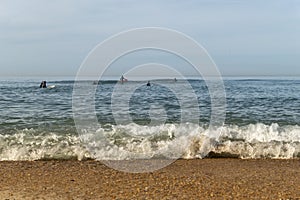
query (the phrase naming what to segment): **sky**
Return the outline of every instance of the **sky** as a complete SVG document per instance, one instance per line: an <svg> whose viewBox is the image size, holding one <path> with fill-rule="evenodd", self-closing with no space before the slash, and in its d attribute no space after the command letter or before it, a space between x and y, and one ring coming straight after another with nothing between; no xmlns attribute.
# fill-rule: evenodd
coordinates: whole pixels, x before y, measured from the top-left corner
<svg viewBox="0 0 300 200"><path fill-rule="evenodd" d="M191 37L204 47L216 64L222 75L229 76L300 76L300 1L294 0L255 0L251 1L237 0L192 0L186 1L166 0L162 1L158 0L149 1L141 0L55 0L50 1L44 0L0 0L0 77L7 77L22 76L20 77L75 76L83 61L94 47L109 37L122 31L134 28L149 27L160 27L172 29L183 33ZM121 65L116 66L113 75L122 74ZM138 56L139 63L147 62L142 56ZM125 62L133 58L129 56Z"/></svg>

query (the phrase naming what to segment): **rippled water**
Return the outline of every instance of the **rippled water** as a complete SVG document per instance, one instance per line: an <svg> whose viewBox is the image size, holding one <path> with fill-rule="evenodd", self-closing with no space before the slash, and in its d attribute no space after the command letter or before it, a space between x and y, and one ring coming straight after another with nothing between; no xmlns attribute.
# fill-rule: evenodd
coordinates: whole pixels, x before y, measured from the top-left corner
<svg viewBox="0 0 300 200"><path fill-rule="evenodd" d="M105 148L98 148L96 154L91 155L77 134L73 119L72 104L73 81L58 80L48 82L48 86L55 85L56 87L52 89L47 88L43 89L39 88L40 81L28 80L0 80L0 160L29 160L49 158L76 158L81 159L87 157L99 159L127 159L131 157L131 152L137 151L145 154L147 158L151 158L153 151L157 152L163 144L171 146L183 146L178 151L183 158L201 157L201 137L203 136L210 121L211 105L209 94L205 82L201 80L192 79L188 81L197 97L200 111L200 121L197 121L198 116L189 116L190 122L184 127L178 127L182 116L180 104L190 105L191 95L187 93L181 80L153 80L151 88L146 86L146 81L141 82L135 81L123 83L124 93L132 88L137 88L129 100L129 108L117 107L119 117L129 109L129 113L134 123L117 125L112 114L111 97L117 81L101 81L97 86L95 101L95 106L99 127L99 132L109 138L110 146ZM300 157L300 78L249 79L241 78L224 79L226 94L226 118L221 137L214 140L215 145L210 150L210 155L230 155L247 158L258 157L281 157L285 158ZM181 90L184 97L184 102L180 102L176 94L168 88L174 85ZM92 85L94 81L81 81L81 85ZM166 156L172 157L175 150ZM122 153L115 148L122 148ZM94 138L94 142L102 142Z"/></svg>

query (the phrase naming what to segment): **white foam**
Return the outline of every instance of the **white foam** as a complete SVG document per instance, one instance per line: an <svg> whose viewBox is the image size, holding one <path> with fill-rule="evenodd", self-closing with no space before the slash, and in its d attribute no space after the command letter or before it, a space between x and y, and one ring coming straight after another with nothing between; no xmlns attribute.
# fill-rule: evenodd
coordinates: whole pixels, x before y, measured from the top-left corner
<svg viewBox="0 0 300 200"><path fill-rule="evenodd" d="M70 135L60 135L53 133L43 134L39 135L35 135L32 133L36 134L36 130L32 129L25 129L21 131L17 131L14 135L0 135L0 160L11 160L15 161L20 160L28 160L51 159L76 159L80 160L89 157L89 155L87 151L80 141L79 137Z"/></svg>
<svg viewBox="0 0 300 200"><path fill-rule="evenodd" d="M300 127L296 125L282 126L275 124L267 125L258 123L240 127L238 126L227 126L221 127L214 131L221 132L221 138L213 138L216 134L207 129L195 124L188 124L182 125L168 124L156 126L144 126L133 124L114 126L110 128L99 128L94 134L87 131L85 135L67 134L65 135L51 132L47 133L32 129L26 129L18 131L13 134L0 134L0 160L28 160L51 159L76 159L80 160L90 158L100 160L114 160L147 159L161 157L173 159L182 158L186 159L199 158L203 158L208 155L211 156L222 156L226 157L231 156L242 158L300 158Z"/></svg>
<svg viewBox="0 0 300 200"><path fill-rule="evenodd" d="M281 127L276 123L269 125L262 124L258 123L259 124L253 124L246 126L240 127L236 126L224 127L222 136L221 140L219 144L214 151L219 154L227 154L236 155L241 158L293 158L300 157L300 127L296 125L294 126L283 126Z"/></svg>

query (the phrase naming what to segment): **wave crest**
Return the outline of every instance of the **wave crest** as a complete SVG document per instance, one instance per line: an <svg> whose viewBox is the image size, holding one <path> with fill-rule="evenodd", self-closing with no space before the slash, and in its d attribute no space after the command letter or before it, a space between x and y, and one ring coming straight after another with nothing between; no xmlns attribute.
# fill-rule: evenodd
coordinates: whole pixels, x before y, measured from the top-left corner
<svg viewBox="0 0 300 200"><path fill-rule="evenodd" d="M29 129L17 130L12 134L0 134L0 160L30 160L53 159L76 159L80 160L85 159L108 160L126 160L135 158L140 159L163 158L175 159L180 154L180 158L187 159L210 157L230 157L246 159L251 158L269 158L276 159L281 158L285 159L296 158L300 158L300 129L299 125L281 126L274 124L269 125L257 123L244 126L227 125L216 130L221 132L221 136L217 138L212 137L209 130L196 124L187 124L184 126L173 124L166 124L152 127L133 124L115 126L111 125L101 128L95 133L89 133L84 139L75 133L66 133L66 134L51 132L47 132L36 129ZM91 147L83 142L93 144L93 153L90 153ZM110 143L102 143L104 137Z"/></svg>

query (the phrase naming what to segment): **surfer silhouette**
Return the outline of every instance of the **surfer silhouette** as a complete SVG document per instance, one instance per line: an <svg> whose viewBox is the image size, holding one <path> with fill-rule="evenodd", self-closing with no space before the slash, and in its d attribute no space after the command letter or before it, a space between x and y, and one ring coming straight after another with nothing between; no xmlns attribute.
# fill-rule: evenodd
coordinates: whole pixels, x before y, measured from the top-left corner
<svg viewBox="0 0 300 200"><path fill-rule="evenodd" d="M40 88L47 88L46 81L42 81L40 85Z"/></svg>
<svg viewBox="0 0 300 200"><path fill-rule="evenodd" d="M151 86L150 81L148 81L147 84L147 86Z"/></svg>
<svg viewBox="0 0 300 200"><path fill-rule="evenodd" d="M127 82L127 79L122 75L120 79L121 83L124 84L122 83Z"/></svg>

